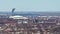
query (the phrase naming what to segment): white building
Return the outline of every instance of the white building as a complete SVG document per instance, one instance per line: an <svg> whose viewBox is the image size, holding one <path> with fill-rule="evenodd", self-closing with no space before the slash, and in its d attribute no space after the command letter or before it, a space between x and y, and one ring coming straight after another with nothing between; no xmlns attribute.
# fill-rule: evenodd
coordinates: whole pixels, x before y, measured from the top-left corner
<svg viewBox="0 0 60 34"><path fill-rule="evenodd" d="M11 16L8 18L10 18L18 20L18 24L23 23L28 23L27 19L29 18L22 16L17 16L19 15L15 16Z"/></svg>

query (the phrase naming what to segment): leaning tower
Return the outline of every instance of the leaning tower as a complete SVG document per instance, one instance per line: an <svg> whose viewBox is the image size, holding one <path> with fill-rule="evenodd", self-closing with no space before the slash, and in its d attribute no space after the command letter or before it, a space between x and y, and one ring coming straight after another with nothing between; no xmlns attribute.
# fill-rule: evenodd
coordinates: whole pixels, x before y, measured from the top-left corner
<svg viewBox="0 0 60 34"><path fill-rule="evenodd" d="M14 16L15 7L14 9L13 7L12 12L12 16Z"/></svg>

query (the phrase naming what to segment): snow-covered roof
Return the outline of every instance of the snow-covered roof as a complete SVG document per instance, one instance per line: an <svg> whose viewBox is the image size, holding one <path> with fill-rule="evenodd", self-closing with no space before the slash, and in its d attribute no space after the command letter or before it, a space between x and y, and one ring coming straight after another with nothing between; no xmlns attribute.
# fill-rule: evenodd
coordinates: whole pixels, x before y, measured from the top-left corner
<svg viewBox="0 0 60 34"><path fill-rule="evenodd" d="M21 16L15 15L17 16L11 16L8 18L19 19L29 19L27 17Z"/></svg>

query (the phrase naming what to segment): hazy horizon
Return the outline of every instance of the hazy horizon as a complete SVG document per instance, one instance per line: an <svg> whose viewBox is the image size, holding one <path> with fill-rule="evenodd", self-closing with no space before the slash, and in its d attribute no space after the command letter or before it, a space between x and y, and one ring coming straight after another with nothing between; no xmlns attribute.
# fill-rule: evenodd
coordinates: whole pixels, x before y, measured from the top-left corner
<svg viewBox="0 0 60 34"><path fill-rule="evenodd" d="M13 11L16 12L55 12L59 13L60 11ZM1 12L12 12L12 10L10 11L0 11Z"/></svg>

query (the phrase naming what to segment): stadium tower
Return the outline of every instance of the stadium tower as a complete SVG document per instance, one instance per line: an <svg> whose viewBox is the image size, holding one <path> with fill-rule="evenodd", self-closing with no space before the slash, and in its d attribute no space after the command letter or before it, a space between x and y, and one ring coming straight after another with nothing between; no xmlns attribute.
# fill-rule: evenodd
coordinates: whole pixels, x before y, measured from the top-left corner
<svg viewBox="0 0 60 34"><path fill-rule="evenodd" d="M13 7L12 12L12 16L14 16L15 7L14 9Z"/></svg>

